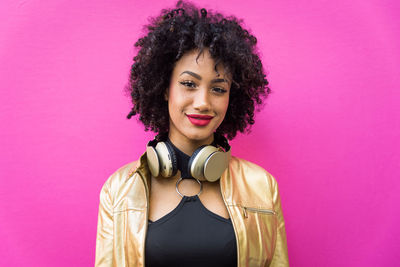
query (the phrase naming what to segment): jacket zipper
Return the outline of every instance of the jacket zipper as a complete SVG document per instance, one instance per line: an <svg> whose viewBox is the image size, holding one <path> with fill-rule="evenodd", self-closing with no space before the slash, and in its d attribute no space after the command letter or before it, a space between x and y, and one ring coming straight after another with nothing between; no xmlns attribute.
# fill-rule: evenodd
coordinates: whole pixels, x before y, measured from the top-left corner
<svg viewBox="0 0 400 267"><path fill-rule="evenodd" d="M262 209L246 207L242 206L243 212L244 219L245 218L249 217L248 216L247 211L254 212L270 214L275 215L276 213L275 211L266 209Z"/></svg>
<svg viewBox="0 0 400 267"><path fill-rule="evenodd" d="M148 193L149 191L147 183L144 178L140 171L136 171L140 176L144 185L145 185L146 196L147 206L146 219L145 223L144 238L142 256L143 254L143 266L145 266L145 243L147 232L148 225L149 207L149 197Z"/></svg>
<svg viewBox="0 0 400 267"><path fill-rule="evenodd" d="M226 202L222 184L222 175L219 181L220 183L220 188L223 201L225 206L228 211L229 215L231 219L232 224L235 235L237 251L237 266L241 266L240 263L240 257L239 252L240 254L239 247L240 247L239 243L237 230L234 224L234 222L230 209L227 204Z"/></svg>

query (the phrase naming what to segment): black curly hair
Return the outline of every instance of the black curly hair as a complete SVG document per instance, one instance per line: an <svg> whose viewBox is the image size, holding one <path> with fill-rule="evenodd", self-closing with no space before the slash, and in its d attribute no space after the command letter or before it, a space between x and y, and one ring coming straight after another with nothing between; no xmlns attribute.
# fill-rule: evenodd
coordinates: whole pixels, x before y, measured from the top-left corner
<svg viewBox="0 0 400 267"><path fill-rule="evenodd" d="M131 68L129 83L126 88L132 99L133 107L127 117L129 120L133 115L140 114L139 119L144 125L146 130L151 130L162 135L169 131L169 121L168 104L164 97L165 91L169 86L171 76L175 63L187 52L197 48L201 53L206 47L217 65L221 61L232 76L232 82L229 99L229 104L226 115L217 132L231 140L236 136L237 131L244 132L250 125L254 124L254 116L255 106L261 104L263 100L270 92L261 61L256 50L257 39L241 26L242 21L233 16L225 17L219 13L207 12L204 8L200 10L190 2L178 1L175 9L165 9L161 11L161 15L150 19L150 24L146 26L147 35L139 39L134 46L139 48L138 54L133 58L134 62Z"/></svg>

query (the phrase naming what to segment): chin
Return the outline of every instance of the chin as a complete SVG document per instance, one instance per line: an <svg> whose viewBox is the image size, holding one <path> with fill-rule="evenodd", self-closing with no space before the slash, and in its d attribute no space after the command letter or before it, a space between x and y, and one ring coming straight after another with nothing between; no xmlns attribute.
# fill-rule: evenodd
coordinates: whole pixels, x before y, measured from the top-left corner
<svg viewBox="0 0 400 267"><path fill-rule="evenodd" d="M201 133L198 132L198 131L195 133L189 133L185 136L189 139L195 141L202 141L207 139L210 138L211 135L212 137L214 132L212 130L211 132L209 131Z"/></svg>

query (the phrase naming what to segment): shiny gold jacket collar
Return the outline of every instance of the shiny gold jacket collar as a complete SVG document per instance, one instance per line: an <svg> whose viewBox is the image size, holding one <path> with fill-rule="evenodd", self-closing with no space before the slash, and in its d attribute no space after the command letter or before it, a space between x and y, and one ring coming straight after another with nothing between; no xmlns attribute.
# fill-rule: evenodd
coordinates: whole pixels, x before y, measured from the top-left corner
<svg viewBox="0 0 400 267"><path fill-rule="evenodd" d="M286 236L277 183L273 177L261 167L239 158L232 157L228 168L221 177L220 182L222 195L233 225L236 237L238 262L238 267L257 266L289 266L286 241ZM144 266L144 256L145 236L147 231L149 190L151 178L146 159L145 154L139 160L126 165L115 172L106 182L101 190L96 245L96 257L95 266L99 267L108 266L129 267Z"/></svg>

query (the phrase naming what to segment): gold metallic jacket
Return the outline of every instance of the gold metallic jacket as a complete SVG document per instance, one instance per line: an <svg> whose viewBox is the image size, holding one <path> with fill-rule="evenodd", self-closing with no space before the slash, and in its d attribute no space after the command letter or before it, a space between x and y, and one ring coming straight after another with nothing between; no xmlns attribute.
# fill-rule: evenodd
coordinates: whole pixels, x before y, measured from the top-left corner
<svg viewBox="0 0 400 267"><path fill-rule="evenodd" d="M223 199L229 213L235 232L237 244L237 259L239 267L258 266L289 266L284 221L277 184L274 178L262 168L254 164L232 156L228 167L220 178L220 185ZM139 160L126 165L115 172L106 182L101 190L96 245L96 254L95 267L109 266L125 267L130 266L144 266L144 259L145 237L147 230L149 199L149 192L151 177L148 167L145 153Z"/></svg>

